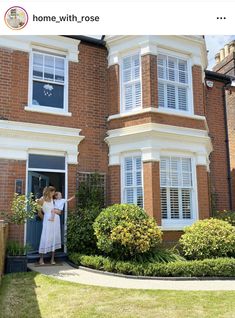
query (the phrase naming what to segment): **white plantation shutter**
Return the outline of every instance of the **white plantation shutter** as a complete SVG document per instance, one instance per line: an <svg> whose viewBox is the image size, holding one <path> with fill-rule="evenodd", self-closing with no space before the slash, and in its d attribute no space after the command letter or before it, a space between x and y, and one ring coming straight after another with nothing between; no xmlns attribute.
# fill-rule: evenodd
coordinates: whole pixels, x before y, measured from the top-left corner
<svg viewBox="0 0 235 318"><path fill-rule="evenodd" d="M143 207L143 199L142 178L142 166L141 157L139 156L131 156L129 157L125 157L124 160L123 170L124 182L124 202L127 203L137 204L139 206Z"/></svg>
<svg viewBox="0 0 235 318"><path fill-rule="evenodd" d="M167 189L165 188L161 188L161 211L162 217L163 219L167 219L168 217L167 201Z"/></svg>
<svg viewBox="0 0 235 318"><path fill-rule="evenodd" d="M191 217L191 193L190 189L182 189L182 215L184 219L190 219Z"/></svg>
<svg viewBox="0 0 235 318"><path fill-rule="evenodd" d="M170 215L172 219L178 219L179 217L179 192L177 188L170 188Z"/></svg>
<svg viewBox="0 0 235 318"><path fill-rule="evenodd" d="M135 55L124 57L122 61L122 87L123 103L123 107L125 111L127 111L137 107L141 107L141 90L140 67L140 56L139 54L135 54Z"/></svg>
<svg viewBox="0 0 235 318"><path fill-rule="evenodd" d="M158 99L159 107L163 107L183 111L189 111L189 78L187 61L185 60L179 59L165 55L160 54L157 58L158 72Z"/></svg>
<svg viewBox="0 0 235 318"><path fill-rule="evenodd" d="M163 219L192 219L192 175L191 160L190 158L168 157L161 157L160 164L160 176L161 198L161 211Z"/></svg>

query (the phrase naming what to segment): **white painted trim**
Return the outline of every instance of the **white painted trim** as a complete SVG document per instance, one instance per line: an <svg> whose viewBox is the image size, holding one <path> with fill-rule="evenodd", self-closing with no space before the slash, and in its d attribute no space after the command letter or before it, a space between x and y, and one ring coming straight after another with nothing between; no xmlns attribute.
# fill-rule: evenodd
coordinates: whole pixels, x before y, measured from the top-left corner
<svg viewBox="0 0 235 318"><path fill-rule="evenodd" d="M28 157L26 160L26 171L25 186L25 194L29 193L28 192ZM26 245L27 241L27 220L24 224L24 245Z"/></svg>
<svg viewBox="0 0 235 318"><path fill-rule="evenodd" d="M207 169L209 169L209 155L212 150L212 143L207 131L182 127L152 123L145 124L111 130L107 132L108 136L105 140L109 146L109 165L115 165L120 164L120 157L122 153L127 152L142 151L142 161L159 161L160 156L163 151L172 153L173 152L178 152L181 154L186 153L196 158L197 159L196 164L202 164L207 165Z"/></svg>
<svg viewBox="0 0 235 318"><path fill-rule="evenodd" d="M63 111L59 109L50 107L40 106L37 107L34 105L30 106L25 106L24 109L26 111L33 112L42 113L61 116L71 117L72 115L72 113L70 112Z"/></svg>
<svg viewBox="0 0 235 318"><path fill-rule="evenodd" d="M68 164L77 164L78 150L78 146L85 137L80 135L81 129L47 125L1 120L0 121L0 158L20 160L27 160L30 150L35 151L37 150L52 153L66 153L68 157Z"/></svg>
<svg viewBox="0 0 235 318"><path fill-rule="evenodd" d="M131 50L136 49L141 49L141 55L149 54L156 55L158 54L158 48L170 50L177 52L177 53L187 55L191 57L193 65L201 65L203 70L206 69L208 63L207 60L207 54L206 50L205 41L202 36L197 36L165 35L111 35L105 37L106 41L106 45L108 49L109 53L108 58L108 65L110 66L119 63L119 54L126 53ZM202 81L203 81L204 76L203 74Z"/></svg>
<svg viewBox="0 0 235 318"><path fill-rule="evenodd" d="M32 36L34 35L12 35L8 36L0 36L0 47L5 47L9 49L18 50L27 52L31 52L33 46L39 46L45 49L51 49L55 51L60 52L60 54L64 54L68 56L68 60L74 62L78 62L78 56L79 52L78 47L80 43L80 40L78 40L62 36L56 35Z"/></svg>
<svg viewBox="0 0 235 318"><path fill-rule="evenodd" d="M64 213L64 252L67 253L67 247L66 243L67 243L66 237L67 231L67 225L68 209L68 201L67 203L68 195L68 170L67 155L65 158L66 171L65 172L64 178L65 176L65 199L66 199L64 211L65 215Z"/></svg>
<svg viewBox="0 0 235 318"><path fill-rule="evenodd" d="M175 116L188 118L198 120L204 120L202 121L206 122L206 117L204 116L196 115L178 111L173 113L169 110L164 108L148 107L148 108L135 109L131 111L123 113L112 115L108 117L107 121L110 121L114 119L124 118L125 117L137 115L145 113L160 113L168 115L173 115Z"/></svg>
<svg viewBox="0 0 235 318"><path fill-rule="evenodd" d="M61 173L65 173L66 170L54 169L48 169L34 168L28 168L28 171L33 171L42 172L46 172Z"/></svg>

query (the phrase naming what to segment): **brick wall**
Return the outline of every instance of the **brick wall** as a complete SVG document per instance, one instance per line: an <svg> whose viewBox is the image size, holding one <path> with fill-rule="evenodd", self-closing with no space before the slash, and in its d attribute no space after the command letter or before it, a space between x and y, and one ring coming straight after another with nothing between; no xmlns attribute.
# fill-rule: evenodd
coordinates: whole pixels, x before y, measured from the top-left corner
<svg viewBox="0 0 235 318"><path fill-rule="evenodd" d="M113 65L108 68L108 91L109 111L109 115L112 115L120 113L120 85L119 74L120 70L119 69L119 65L115 64L117 65Z"/></svg>
<svg viewBox="0 0 235 318"><path fill-rule="evenodd" d="M145 55L141 57L142 70L141 68L142 74L142 98L143 108L152 107L157 107L158 105L158 99L157 78L157 60L156 56L150 55Z"/></svg>
<svg viewBox="0 0 235 318"><path fill-rule="evenodd" d="M144 186L144 208L147 213L152 217L154 217L157 221L158 225L161 225L161 214L160 193L160 179L159 162L144 162L143 165L143 172L144 178L143 182Z"/></svg>
<svg viewBox="0 0 235 318"><path fill-rule="evenodd" d="M192 68L192 73L193 91L194 111L195 114L204 116L205 114L205 105L204 90L204 86L202 78L202 70L201 66L197 65L194 65Z"/></svg>
<svg viewBox="0 0 235 318"><path fill-rule="evenodd" d="M226 135L225 120L224 111L223 90L224 82L214 81L213 80L214 84L213 88L206 88L207 103L206 114L209 131L213 147L213 150L210 156L210 180L212 196L212 204L213 210L220 210L229 209L229 194L228 171L227 153L226 144Z"/></svg>
<svg viewBox="0 0 235 318"><path fill-rule="evenodd" d="M230 88L226 93L227 114L228 132L229 145L230 159L230 163L231 183L232 209L235 210L235 88Z"/></svg>
<svg viewBox="0 0 235 318"><path fill-rule="evenodd" d="M211 213L210 212L210 203L209 184L209 180L208 176L207 167L202 165L198 165L196 168L197 178L198 202L199 219L204 219L209 217Z"/></svg>
<svg viewBox="0 0 235 318"><path fill-rule="evenodd" d="M108 201L108 205L116 204L117 203L121 203L121 174L120 165L112 165L114 166L109 166L108 171L108 187L107 191Z"/></svg>
<svg viewBox="0 0 235 318"><path fill-rule="evenodd" d="M136 115L126 116L122 118L112 119L110 120L108 125L108 129L114 129L133 126L134 125L139 125L147 123L157 123L166 125L170 125L174 126L192 128L197 129L206 130L206 128L204 120L200 120L169 114L157 113L150 112L146 113L138 114Z"/></svg>

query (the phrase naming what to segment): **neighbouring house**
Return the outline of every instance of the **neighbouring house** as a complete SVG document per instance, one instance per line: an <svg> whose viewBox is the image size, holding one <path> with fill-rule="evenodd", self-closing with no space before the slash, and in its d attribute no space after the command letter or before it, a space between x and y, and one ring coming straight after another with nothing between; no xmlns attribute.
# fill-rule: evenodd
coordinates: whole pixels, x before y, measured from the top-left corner
<svg viewBox="0 0 235 318"><path fill-rule="evenodd" d="M176 241L181 234L183 227L211 215L211 190L216 193L219 209L228 208L230 200L228 175L229 155L226 140L226 127L220 128L220 120L225 123L223 88L232 81L229 76L220 76L213 72L205 72L207 65L207 53L203 36L129 36L125 35L96 38L80 36L0 36L0 165L2 169L0 185L0 209L9 211L13 192L31 192L40 197L44 186L52 184L67 198L75 192L80 180L84 180L89 174L96 171L103 175L108 204L124 202L137 204L144 207L148 214L154 217L164 233L164 241ZM37 251L41 230L41 221L33 220L23 227L10 226L9 237L32 244L32 252ZM67 206L62 223L62 228L66 230ZM205 80L216 82L215 86L209 89ZM223 182L216 178L218 169ZM219 111L214 112L213 106Z"/></svg>
<svg viewBox="0 0 235 318"><path fill-rule="evenodd" d="M230 209L235 209L235 41L233 40L222 48L219 53L216 54L215 59L216 64L213 68L213 71L218 73L219 76L226 78L230 78L232 82L230 83L225 83L226 86L223 94L225 101L224 103L226 110L225 114L228 119L224 118L224 124L227 128L227 135L226 139L228 146L229 151L228 155L230 159L229 164L228 171L230 171L229 180L231 187L230 186L231 196Z"/></svg>

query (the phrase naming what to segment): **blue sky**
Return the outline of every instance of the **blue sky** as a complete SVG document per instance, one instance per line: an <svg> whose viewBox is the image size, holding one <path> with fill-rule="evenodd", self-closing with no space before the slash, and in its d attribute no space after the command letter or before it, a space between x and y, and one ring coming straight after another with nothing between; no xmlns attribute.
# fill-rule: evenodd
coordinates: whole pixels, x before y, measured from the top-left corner
<svg viewBox="0 0 235 318"><path fill-rule="evenodd" d="M207 48L208 51L209 49L208 56L208 69L210 69L214 66L215 62L214 56L218 53L220 49L224 47L224 45L232 41L233 40L235 40L235 35L222 35L224 36L218 35L206 35L205 37Z"/></svg>

